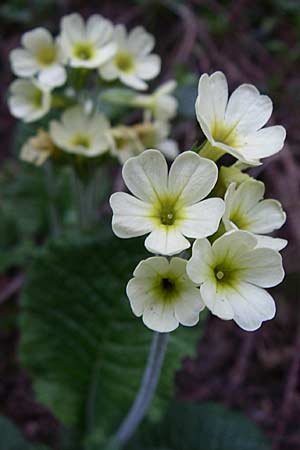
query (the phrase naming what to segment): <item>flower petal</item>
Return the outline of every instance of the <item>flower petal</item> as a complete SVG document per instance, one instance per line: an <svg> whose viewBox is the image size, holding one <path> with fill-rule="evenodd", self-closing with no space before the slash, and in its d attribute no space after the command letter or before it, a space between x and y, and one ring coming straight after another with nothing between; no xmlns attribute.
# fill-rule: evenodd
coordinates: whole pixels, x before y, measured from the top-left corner
<svg viewBox="0 0 300 450"><path fill-rule="evenodd" d="M153 279L153 276L158 274L162 275L168 272L170 268L169 262L167 258L163 257L154 256L141 261L136 268L133 274L136 277L143 278L149 278ZM181 259L179 258L172 258L171 263L175 259Z"/></svg>
<svg viewBox="0 0 300 450"><path fill-rule="evenodd" d="M126 293L129 299L131 308L134 314L138 317L142 315L145 309L147 304L152 303L154 300L153 295L151 290L151 286L150 282L148 287L147 284L147 280L143 279L136 278L132 278L128 283L126 289Z"/></svg>
<svg viewBox="0 0 300 450"><path fill-rule="evenodd" d="M286 135L285 127L279 126L272 126L270 127L264 128L248 136L247 136L245 144L241 146L240 151L244 158L247 160L248 158L253 160L270 156L278 152L283 148Z"/></svg>
<svg viewBox="0 0 300 450"><path fill-rule="evenodd" d="M259 233L263 234L268 233L280 228L284 224L286 219L286 215L282 208L281 204L276 200L271 199L267 199L262 201L258 204L253 207L248 213L248 218L250 222L249 231L255 233Z"/></svg>
<svg viewBox="0 0 300 450"><path fill-rule="evenodd" d="M198 95L195 106L197 118L203 131L208 139L210 139L212 130L216 123L222 123L224 120L225 113L228 97L228 87L225 75L222 72L218 71L210 76L203 74L199 80L198 91ZM206 131L208 131L208 136L206 132Z"/></svg>
<svg viewBox="0 0 300 450"><path fill-rule="evenodd" d="M251 251L241 255L239 259L239 265L238 278L244 281L255 284L261 287L273 287L280 283L284 277L284 273L282 265L282 259L279 253L273 249L265 248L256 248Z"/></svg>
<svg viewBox="0 0 300 450"><path fill-rule="evenodd" d="M27 32L23 34L22 39L22 45L28 50L32 53L35 54L42 48L44 47L48 47L53 45L53 39L49 31L43 28L40 27L33 30Z"/></svg>
<svg viewBox="0 0 300 450"><path fill-rule="evenodd" d="M250 84L243 84L236 89L231 95L227 106L225 118L226 125L230 127L234 127L237 132L243 135L249 134L259 129L266 124L271 115L273 107L271 99L267 96L260 94L256 87Z"/></svg>
<svg viewBox="0 0 300 450"><path fill-rule="evenodd" d="M150 235L146 238L145 242L145 246L147 250L151 252L169 256L180 253L182 251L190 247L190 242L178 231L172 227L163 226L153 230Z"/></svg>
<svg viewBox="0 0 300 450"><path fill-rule="evenodd" d="M192 287L185 289L180 298L176 302L174 306L175 310L175 316L179 322L183 325L188 326L193 326L197 324L199 320L199 314L205 307L205 306L200 295L199 288Z"/></svg>
<svg viewBox="0 0 300 450"><path fill-rule="evenodd" d="M234 315L233 320L243 329L247 331L254 331L260 327L263 321L269 320L274 317L276 310L275 302L272 297L268 292L261 288L248 283L239 282L238 286L226 289L226 295L234 311Z"/></svg>
<svg viewBox="0 0 300 450"><path fill-rule="evenodd" d="M120 76L120 80L126 85L134 89L141 90L146 90L148 86L147 85L147 84L136 75L133 73L125 73L121 72L119 76Z"/></svg>
<svg viewBox="0 0 300 450"><path fill-rule="evenodd" d="M148 150L136 157L131 158L124 164L122 173L124 181L128 188L134 195L142 200L152 203L157 200L157 198L166 194L167 190L167 185L168 169L166 161L163 155L158 150Z"/></svg>
<svg viewBox="0 0 300 450"><path fill-rule="evenodd" d="M30 77L34 75L39 69L39 67L36 61L29 51L22 49L14 49L10 54L10 60L12 68L13 73L18 76L25 77Z"/></svg>
<svg viewBox="0 0 300 450"><path fill-rule="evenodd" d="M61 86L65 83L67 75L66 76L66 71L63 66L57 64L52 66L51 66L41 71L38 78L41 83L50 87L54 87Z"/></svg>
<svg viewBox="0 0 300 450"><path fill-rule="evenodd" d="M144 80L148 80L152 79L158 75L161 69L161 60L159 56L157 55L152 54L150 55L138 60L136 64L136 73L138 77Z"/></svg>
<svg viewBox="0 0 300 450"><path fill-rule="evenodd" d="M218 317L224 320L229 320L234 318L234 312L230 303L225 296L221 293L217 292L215 283L211 281L205 281L200 287L200 292L203 300L205 304L212 313Z"/></svg>
<svg viewBox="0 0 300 450"><path fill-rule="evenodd" d="M149 218L151 207L146 203L126 193L120 192L116 192L110 198L110 204L113 211L112 228L116 235L121 238L128 238L140 236L151 232L154 226L153 221Z"/></svg>
<svg viewBox="0 0 300 450"><path fill-rule="evenodd" d="M255 235L255 236L257 240L257 244L256 248L270 248L277 251L281 251L282 250L287 246L288 242L286 239L270 237L270 236L259 235Z"/></svg>
<svg viewBox="0 0 300 450"><path fill-rule="evenodd" d="M212 248L215 260L217 261L226 259L227 260L237 261L243 253L247 252L255 247L257 243L256 239L254 235L248 232L239 230L235 230L226 233L219 238L213 243Z"/></svg>
<svg viewBox="0 0 300 450"><path fill-rule="evenodd" d="M187 206L200 201L212 190L217 180L218 174L217 166L211 161L201 157L195 153L190 151L186 151L179 155L172 164L169 175L169 189L171 194L179 197L184 203Z"/></svg>
<svg viewBox="0 0 300 450"><path fill-rule="evenodd" d="M141 26L137 26L129 33L128 40L128 49L130 49L134 55L139 56L144 56L150 53L154 47L155 43L154 37L150 34Z"/></svg>
<svg viewBox="0 0 300 450"><path fill-rule="evenodd" d="M211 273L211 266L213 262L213 254L211 246L207 239L199 239L194 242L192 250L192 256L187 263L187 273L191 280L195 283L199 284L205 281L210 277Z"/></svg>
<svg viewBox="0 0 300 450"><path fill-rule="evenodd" d="M143 321L146 326L151 329L162 333L166 332L170 332L176 329L180 325L174 314L174 308L172 305L155 302L146 305L143 315Z"/></svg>
<svg viewBox="0 0 300 450"><path fill-rule="evenodd" d="M181 232L187 237L192 238L203 238L211 235L216 232L219 226L220 221L224 212L224 204L223 200L216 198L210 198L188 207L185 211L185 219L182 224L180 228Z"/></svg>

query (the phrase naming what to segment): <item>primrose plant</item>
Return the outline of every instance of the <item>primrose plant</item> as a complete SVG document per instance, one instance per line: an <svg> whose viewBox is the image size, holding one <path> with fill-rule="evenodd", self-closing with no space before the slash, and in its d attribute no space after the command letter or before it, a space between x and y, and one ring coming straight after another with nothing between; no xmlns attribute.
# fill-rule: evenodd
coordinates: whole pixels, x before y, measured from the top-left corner
<svg viewBox="0 0 300 450"><path fill-rule="evenodd" d="M157 87L152 94L145 93L149 82L160 73L161 58L153 52L154 38L140 26L128 32L123 25L115 25L97 14L85 21L77 13L62 18L60 33L55 39L46 29L38 28L23 34L20 48L13 50L10 56L12 70L19 78L12 83L8 102L11 114L27 123L36 122L33 134L21 149L20 158L35 165L49 167L62 164L71 168L81 189L92 180L100 180L93 176L98 169L115 161L122 165L122 192L114 192L110 198L113 231L118 238L125 239L145 236L145 247L150 257L140 261L127 285L126 292L132 312L154 333L148 360L139 391L132 406L112 441L116 448L125 446L146 413L156 388L164 358L169 334L181 326L191 327L197 325L201 313L205 308L221 319L232 320L244 330L253 331L275 316L275 301L266 289L278 285L284 276L280 252L288 241L269 235L284 224L286 216L278 200L264 199L265 187L263 182L254 179L246 171L251 167L260 165L263 158L276 154L283 148L286 133L282 126L264 127L272 114L272 100L249 84L242 84L229 97L227 80L223 73L203 74L200 78L194 114L206 139L200 147L179 153L177 143L169 137L171 120L177 115L177 101L174 94L177 82L170 80ZM79 216L86 220L89 189L76 193L82 198ZM226 154L237 160L225 168L222 157ZM100 189L101 179L95 187Z"/></svg>

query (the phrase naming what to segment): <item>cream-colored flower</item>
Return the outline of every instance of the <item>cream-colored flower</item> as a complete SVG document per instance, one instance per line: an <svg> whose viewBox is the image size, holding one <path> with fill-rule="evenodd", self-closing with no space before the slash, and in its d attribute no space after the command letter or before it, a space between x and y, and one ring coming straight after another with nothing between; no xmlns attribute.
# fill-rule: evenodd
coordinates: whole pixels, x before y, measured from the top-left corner
<svg viewBox="0 0 300 450"><path fill-rule="evenodd" d="M179 153L177 142L171 139L168 139L170 128L169 124L155 121L157 122L147 122L141 123L131 126L118 126L111 129L111 135L113 143L111 150L111 153L118 158L121 164L124 164L129 158L140 155L145 149L151 148L155 148L161 151L168 159L173 160Z"/></svg>
<svg viewBox="0 0 300 450"><path fill-rule="evenodd" d="M42 129L39 129L37 135L31 138L25 143L21 149L20 155L20 159L31 163L37 166L43 165L48 158L56 151L56 148L48 133Z"/></svg>
<svg viewBox="0 0 300 450"><path fill-rule="evenodd" d="M53 87L60 86L64 84L66 80L66 71L63 66L64 60L56 42L47 29L41 28L37 28L28 32L23 35L21 40L23 48L14 49L10 54L10 59L13 72L18 76L26 78L30 78L37 75L40 83Z"/></svg>
<svg viewBox="0 0 300 450"><path fill-rule="evenodd" d="M78 68L85 68L90 69L97 68L102 64L108 61L114 54L116 50L116 46L112 41L113 26L111 22L99 15L93 15L85 22L79 14L75 13L62 18L61 25L61 32L58 38L61 50L71 67Z"/></svg>
<svg viewBox="0 0 300 450"><path fill-rule="evenodd" d="M172 94L176 88L177 84L175 80L169 80L161 85L155 90L153 94L148 94L138 95L134 97L131 101L132 105L143 108L150 111L154 118L160 121L167 121L175 117L177 112L178 105L178 101Z"/></svg>
<svg viewBox="0 0 300 450"><path fill-rule="evenodd" d="M200 294L203 301L213 314L225 320L233 319L243 330L252 331L258 329L264 321L273 319L276 309L274 301L270 294L264 288L274 287L283 280L284 274L281 256L277 251L269 248L256 248L257 242L256 238L250 233L238 230L224 234L211 245L208 239L196 240L193 246L192 256L187 265L187 272L192 281L200 285Z"/></svg>
<svg viewBox="0 0 300 450"><path fill-rule="evenodd" d="M154 148L159 150L170 160L174 160L179 153L178 145L176 141L168 138L170 131L170 124L166 122L162 121L156 121L152 122L146 122L138 124L133 127L142 143L144 149Z"/></svg>
<svg viewBox="0 0 300 450"><path fill-rule="evenodd" d="M50 134L52 139L58 147L69 153L83 155L89 157L93 157L98 156L109 150L111 143L109 136L110 125L105 116L100 113L96 113L92 116L87 114L81 107L77 106L67 110L62 114L61 121L51 121L50 126Z"/></svg>
<svg viewBox="0 0 300 450"><path fill-rule="evenodd" d="M279 229L285 223L286 215L282 208L281 204L277 200L271 199L263 200L265 189L264 183L253 179L250 179L240 184L237 188L235 183L231 183L226 192L225 197L225 210L223 218L224 227L228 231L238 229L248 231L254 234L258 242L258 247L269 247L279 251L283 249L287 244L287 240L276 238L264 235Z"/></svg>
<svg viewBox="0 0 300 450"><path fill-rule="evenodd" d="M147 85L145 81L150 80L157 76L160 71L161 62L159 56L154 54L150 54L154 46L155 42L153 36L146 32L144 28L139 26L135 28L127 34L125 27L122 25L116 25L114 32L113 39L117 47L116 55L98 69L100 74L105 80L112 80L119 79L126 85L138 90L143 90L147 89Z"/></svg>
<svg viewBox="0 0 300 450"><path fill-rule="evenodd" d="M216 72L211 75L203 74L199 80L198 95L196 102L196 115L203 132L207 139L207 143L201 155L209 157L218 150L217 156L227 152L243 162L252 165L260 165L260 158L265 158L278 152L282 149L286 135L285 129L281 126L274 126L262 128L270 118L272 111L272 100L267 96L261 95L254 85L243 84L236 89L228 100L228 87L225 75L221 72Z"/></svg>
<svg viewBox="0 0 300 450"><path fill-rule="evenodd" d="M145 246L150 252L165 255L172 255L190 247L189 237L193 239L209 236L217 230L221 218L224 212L224 202L218 198L203 199L209 194L217 180L217 167L213 162L200 157L195 152L184 152L175 159L168 174L168 165L163 155L158 150L147 150L140 155L129 159L123 167L122 175L125 183L133 195L122 192L114 193L109 200L113 211L112 227L115 234L122 238L129 238L149 234L145 241Z"/></svg>
<svg viewBox="0 0 300 450"><path fill-rule="evenodd" d="M172 258L170 262L164 257L151 257L139 263L134 272L134 277L128 282L127 289L127 293L133 313L138 317L142 317L144 324L149 328L155 331L162 332L170 332L176 329L180 324L186 326L195 326L199 320L199 313L203 310L204 306L199 294L199 290L186 274L186 260L176 257Z"/></svg>
<svg viewBox="0 0 300 450"><path fill-rule="evenodd" d="M10 96L8 100L8 104L11 114L15 117L21 119L25 122L32 122L41 118L49 112L51 105L51 93L49 88L35 80L16 79L10 86Z"/></svg>
<svg viewBox="0 0 300 450"><path fill-rule="evenodd" d="M144 151L144 147L134 127L120 125L110 129L112 139L111 154L117 157L119 161L122 165L130 158L138 155Z"/></svg>

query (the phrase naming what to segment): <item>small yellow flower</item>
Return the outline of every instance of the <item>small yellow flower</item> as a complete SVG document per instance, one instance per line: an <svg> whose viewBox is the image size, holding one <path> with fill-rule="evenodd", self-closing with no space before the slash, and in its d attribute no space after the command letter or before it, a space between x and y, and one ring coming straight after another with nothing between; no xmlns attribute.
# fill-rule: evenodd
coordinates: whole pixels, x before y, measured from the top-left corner
<svg viewBox="0 0 300 450"><path fill-rule="evenodd" d="M21 150L20 157L21 160L33 163L33 164L38 166L43 165L48 158L56 153L57 149L51 139L49 134L43 129L39 129L37 135L29 139L23 146Z"/></svg>

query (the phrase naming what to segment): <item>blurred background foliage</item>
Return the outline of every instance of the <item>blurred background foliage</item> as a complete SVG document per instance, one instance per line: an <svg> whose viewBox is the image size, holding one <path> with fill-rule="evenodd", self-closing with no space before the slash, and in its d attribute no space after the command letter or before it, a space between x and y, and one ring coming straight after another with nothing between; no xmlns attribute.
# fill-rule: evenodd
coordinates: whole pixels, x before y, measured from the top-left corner
<svg viewBox="0 0 300 450"><path fill-rule="evenodd" d="M63 167L57 168L51 179L42 170L17 161L21 144L37 130L31 126L16 126L6 108L7 88L12 79L8 62L9 52L18 45L22 33L37 26L44 26L57 33L61 15L76 11L86 16L97 12L130 28L140 23L156 36L156 52L163 57L163 69L159 82L172 78L178 81L179 114L172 133L184 151L201 142L200 129L195 120L194 107L199 74L222 69L228 77L231 89L244 82L253 83L274 100L274 122L286 126L288 138L285 150L252 172L267 184L268 194L281 200L289 218L282 235L291 242L283 254L287 277L283 285L276 290L278 313L276 319L253 334L242 332L233 324L209 317L194 329L175 334L166 371L159 394L150 415L128 449L185 450L300 450L299 412L300 408L300 301L299 297L300 247L300 173L299 162L300 126L300 2L296 0L189 0L137 1L94 0L12 0L0 2L1 35L0 52L1 63L0 146L0 313L0 412L6 417L0 418L0 443L4 450L81 449L90 450L99 449L106 437L106 427L98 428L98 401L107 412L107 428L114 427L129 404L138 383L150 334L132 317L125 299L119 311L117 303L132 269L142 253L141 245L117 242L108 231L109 210L106 200L114 170L110 168L102 176L99 205L102 221L89 237L75 232L75 206L70 188L70 173ZM46 243L53 227L49 202L54 201L67 232L64 236ZM136 351L141 355L132 375L117 344L121 335L126 337L126 347L134 365ZM116 318L114 331L100 324L100 317ZM104 355L104 374L98 378L97 352ZM109 274L116 253L122 263ZM178 401L165 408L174 391ZM127 390L121 380L129 377L130 381ZM19 297L25 274L28 281ZM139 348L135 347L134 336L138 336ZM105 300L100 304L97 300L100 295ZM86 298L84 306L77 300Z"/></svg>

